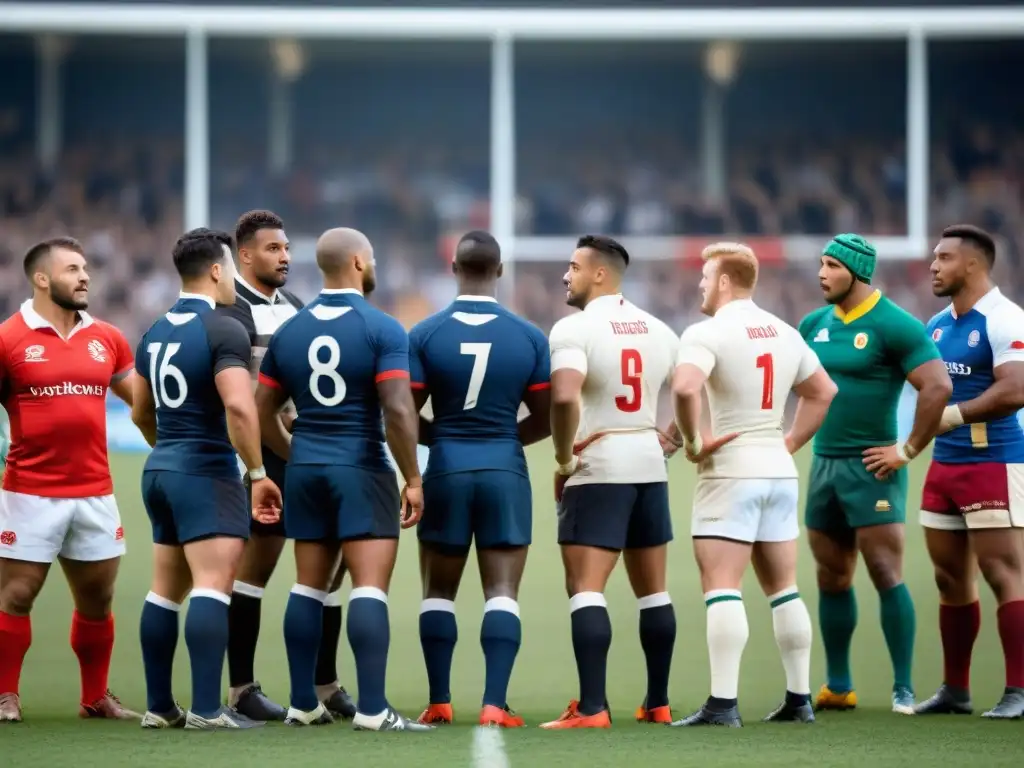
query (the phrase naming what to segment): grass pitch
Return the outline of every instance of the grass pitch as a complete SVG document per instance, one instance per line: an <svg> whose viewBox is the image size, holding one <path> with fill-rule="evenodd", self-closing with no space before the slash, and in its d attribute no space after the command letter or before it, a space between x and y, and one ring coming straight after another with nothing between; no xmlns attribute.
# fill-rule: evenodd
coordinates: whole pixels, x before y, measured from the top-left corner
<svg viewBox="0 0 1024 768"><path fill-rule="evenodd" d="M818 768L879 762L883 764L1019 765L1024 738L1024 722L989 723L976 717L906 717L889 713L891 670L878 619L878 599L862 568L857 581L860 622L854 642L854 678L861 704L855 713L823 713L814 726L766 725L758 722L783 695L784 677L772 634L770 610L751 575L744 589L751 631L741 674L740 707L748 726L742 730L706 728L686 731L634 724L631 715L645 693L645 668L637 636L637 609L623 571L617 572L608 589L614 636L608 671L608 691L615 721L611 731L546 732L532 726L556 716L577 690L550 482L551 448L544 444L528 449L535 487L534 542L520 598L524 638L510 690L510 702L532 727L504 732L474 728L484 681L478 637L483 597L472 565L458 601L459 640L451 685L457 724L428 734L356 734L348 724L312 729L292 729L279 725L240 733L146 732L133 723L80 721L76 716L79 687L77 664L68 642L72 601L56 568L33 613L34 638L21 684L26 723L0 728L0 766L153 766L230 764L307 765L334 762L380 768L391 766L552 766L585 763L589 766L774 766L806 761ZM138 617L149 582L149 527L140 499L141 455L112 456L115 482L128 542L115 604L118 633L110 685L129 707L145 708L145 689L138 639ZM669 464L677 540L671 545L670 586L679 625L670 692L677 717L697 708L709 688L703 601L688 539L693 470L679 457ZM418 638L419 587L414 531L404 532L390 603L392 638L388 680L388 698L407 715L416 716L426 702L427 684ZM905 575L919 612L914 681L920 698L930 695L941 678L941 651L937 627L937 597L915 510L928 457L924 455L912 464L911 507ZM289 686L281 630L284 606L294 575L289 547L265 597L257 674L268 694L286 704ZM991 706L1002 692L1003 672L992 599L983 589L983 629L975 651L972 685L977 713ZM803 542L800 585L813 616L816 612L813 562ZM174 691L186 707L189 699L188 662L183 640L179 647ZM343 636L338 664L343 683L355 692L352 659ZM823 653L816 637L812 683L815 690L824 677ZM810 456L805 450L800 462L804 476Z"/></svg>

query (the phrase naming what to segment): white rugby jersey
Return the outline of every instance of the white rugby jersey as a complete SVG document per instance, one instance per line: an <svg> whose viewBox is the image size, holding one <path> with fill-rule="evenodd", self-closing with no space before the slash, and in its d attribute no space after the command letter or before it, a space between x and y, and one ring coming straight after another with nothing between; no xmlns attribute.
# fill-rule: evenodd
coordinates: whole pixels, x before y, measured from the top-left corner
<svg viewBox="0 0 1024 768"><path fill-rule="evenodd" d="M567 479L567 486L594 483L642 483L667 481L665 461L656 430L658 398L662 389L670 380L674 367L678 337L666 324L617 294L594 299L580 312L562 319L552 328L549 340L552 372L566 368L579 371L586 376L581 394L581 416L576 438L577 443L599 431L613 430L588 446L580 456L588 466Z"/></svg>
<svg viewBox="0 0 1024 768"><path fill-rule="evenodd" d="M784 444L783 419L788 395L792 388L812 375L820 365L818 357L795 329L748 299L729 302L708 319L687 328L679 340L677 365L692 364L709 376L704 386L708 397L713 435L718 437L738 431L741 435L720 449L699 472L702 478L789 478L798 476L795 463Z"/></svg>

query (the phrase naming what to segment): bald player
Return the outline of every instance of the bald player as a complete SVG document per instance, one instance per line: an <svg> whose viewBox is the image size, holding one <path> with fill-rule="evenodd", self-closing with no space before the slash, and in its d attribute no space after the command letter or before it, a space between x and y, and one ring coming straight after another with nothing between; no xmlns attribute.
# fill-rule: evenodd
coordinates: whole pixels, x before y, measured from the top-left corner
<svg viewBox="0 0 1024 768"><path fill-rule="evenodd" d="M316 694L315 669L322 628L323 607L340 549L352 577L347 630L357 670L358 698L355 729L379 731L432 729L402 717L386 702L385 683L389 643L388 590L396 558L400 528L415 525L423 511L423 490L417 462L418 417L410 387L408 337L398 321L370 305L364 296L376 286L373 248L363 233L350 229L331 229L317 241L316 258L325 286L319 296L273 334L260 369L256 398L263 440L271 450L288 460L284 520L286 537L295 540L296 578L286 608L284 634L291 680L291 699L285 723L299 726L329 723L333 719ZM290 398L298 412L290 434L286 431L278 413ZM400 500L393 469L385 454L385 438L406 483Z"/></svg>
<svg viewBox="0 0 1024 768"><path fill-rule="evenodd" d="M419 722L450 723L453 719L449 682L457 634L455 601L471 546L475 541L485 602L480 634L486 673L479 724L521 728L523 720L511 712L506 701L507 689L521 640L518 594L532 536L532 491L523 447L550 435L549 402L549 347L542 331L500 305L494 297L502 269L500 246L488 232L472 231L463 236L457 245L452 269L459 287L455 302L410 330L412 384L418 408L432 399L431 453L424 479L425 510L418 530L423 597L419 626L430 691L429 703ZM522 402L530 413L521 423L517 416Z"/></svg>
<svg viewBox="0 0 1024 768"><path fill-rule="evenodd" d="M755 304L752 298L758 275L758 262L752 249L739 243L716 243L703 250L702 311L709 319L688 327L681 337L673 384L676 425L688 459L699 464L692 513L692 538L707 610L707 640L711 670L711 696L697 712L672 724L678 726L716 725L741 726L737 698L740 663L749 632L740 586L750 562L772 607L774 631L788 682L785 700L765 721L814 722L810 693L811 619L797 588L798 474L792 454L801 449L821 425L837 389L797 330ZM707 391L712 433L735 437L709 460L697 462L703 443L699 428L702 390ZM784 434L782 424L790 390L800 397L790 433Z"/></svg>
<svg viewBox="0 0 1024 768"><path fill-rule="evenodd" d="M583 310L560 320L550 332L551 368L551 426L556 460L555 493L558 503L558 532L570 601L572 641L579 675L580 694L557 720L543 724L542 728L610 728L611 720L605 692L607 656L611 642L611 626L604 590L622 552L639 608L639 629L648 669L646 698L636 716L641 721L666 723L671 721L667 689L676 629L675 613L666 587L666 546L672 539L666 467L656 425L658 395L668 383L675 361L678 338L664 323L624 299L620 289L630 256L623 246L609 237L588 235L579 239L564 279L567 305Z"/></svg>

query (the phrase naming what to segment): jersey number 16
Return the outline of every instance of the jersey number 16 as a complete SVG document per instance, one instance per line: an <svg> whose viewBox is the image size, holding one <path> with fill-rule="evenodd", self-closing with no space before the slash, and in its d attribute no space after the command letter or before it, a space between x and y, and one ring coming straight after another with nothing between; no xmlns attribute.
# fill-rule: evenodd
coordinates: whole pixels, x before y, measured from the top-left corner
<svg viewBox="0 0 1024 768"><path fill-rule="evenodd" d="M178 408L184 403L188 393L187 381L181 369L171 363L172 357L179 351L181 344L176 342L164 344L156 341L147 345L147 351L149 355L149 378L156 408L164 407L173 409ZM173 382L177 391L177 396L170 396L167 385L169 381Z"/></svg>

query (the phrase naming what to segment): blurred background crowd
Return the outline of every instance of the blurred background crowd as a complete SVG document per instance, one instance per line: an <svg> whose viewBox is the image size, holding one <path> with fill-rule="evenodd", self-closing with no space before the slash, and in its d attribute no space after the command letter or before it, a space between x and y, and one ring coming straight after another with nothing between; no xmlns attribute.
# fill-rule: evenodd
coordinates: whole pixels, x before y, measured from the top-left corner
<svg viewBox="0 0 1024 768"><path fill-rule="evenodd" d="M814 250L789 248L792 237L823 244L834 231L856 231L869 236L906 235L906 45L903 41L745 44L729 85L717 88L718 107L709 136L708 87L701 44L516 44L517 237L572 237L587 231L642 238L754 238L764 256L759 302L793 322L820 302ZM308 301L319 288L308 242L328 226L354 226L368 233L377 247L379 290L374 300L410 325L455 296L448 265L453 234L489 224L490 48L484 44L321 41L274 47L266 40L210 40L210 201L213 226L230 229L242 211L265 207L280 213L297 248L290 287ZM123 328L132 343L178 291L169 251L183 227L184 44L179 39L62 38L58 138L41 139L38 40L0 34L0 314L7 317L28 294L20 263L27 245L48 235L69 233L84 242L93 269L92 310ZM1024 300L1024 114L1016 80L1024 62L1024 43L988 41L929 43L930 181L929 230L960 222L978 223L1000 236L999 275L1008 294ZM668 245L656 254L636 253L627 289L631 298L679 329L695 318L697 273L685 247ZM560 278L570 251L556 248L543 259L517 263L509 271L514 307L546 330L565 312ZM927 248L913 258L880 266L877 284L923 320L943 304L930 295Z"/></svg>

